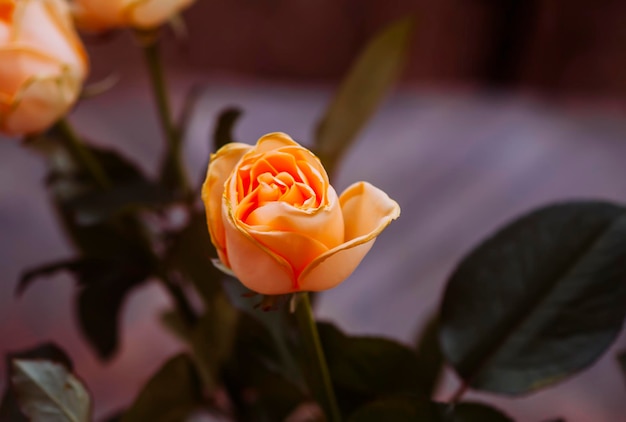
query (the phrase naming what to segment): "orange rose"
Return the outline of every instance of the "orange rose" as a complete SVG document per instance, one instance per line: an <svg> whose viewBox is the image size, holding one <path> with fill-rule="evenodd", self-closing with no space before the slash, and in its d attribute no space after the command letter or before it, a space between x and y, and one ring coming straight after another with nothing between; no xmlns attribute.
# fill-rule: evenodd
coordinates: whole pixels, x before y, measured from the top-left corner
<svg viewBox="0 0 626 422"><path fill-rule="evenodd" d="M156 28L194 2L194 0L71 0L77 25L82 29L95 32L122 27L129 27L141 29Z"/></svg>
<svg viewBox="0 0 626 422"><path fill-rule="evenodd" d="M0 0L0 131L13 135L21 135L39 132L46 129L66 113L76 100L88 70L87 56L73 26L67 3L63 0Z"/></svg>
<svg viewBox="0 0 626 422"><path fill-rule="evenodd" d="M322 291L338 285L352 273L372 246L376 238L388 224L399 216L400 207L382 191L365 182L359 182L348 187L339 198L329 181L325 170L316 156L283 133L273 133L262 137L254 147L239 143L228 144L212 155L202 193L211 239L223 264L232 270L244 285L258 293L272 295L301 291Z"/></svg>

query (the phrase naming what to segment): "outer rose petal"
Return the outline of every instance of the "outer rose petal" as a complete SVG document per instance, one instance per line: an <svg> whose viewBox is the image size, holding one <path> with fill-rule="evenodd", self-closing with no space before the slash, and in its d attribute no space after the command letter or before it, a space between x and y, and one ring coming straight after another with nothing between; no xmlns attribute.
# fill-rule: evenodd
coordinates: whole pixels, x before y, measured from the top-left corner
<svg viewBox="0 0 626 422"><path fill-rule="evenodd" d="M202 188L202 198L205 205L207 223L209 230L211 239L218 252L220 259L225 265L229 265L226 253L226 244L224 230L224 226L222 220L222 199L224 191L224 185L236 164L244 154L253 147L242 143L230 143L227 144L211 156L206 178Z"/></svg>
<svg viewBox="0 0 626 422"><path fill-rule="evenodd" d="M138 2L130 11L130 19L133 25L133 26L141 28L150 28L158 26L177 13L192 4L194 0L144 0Z"/></svg>
<svg viewBox="0 0 626 422"><path fill-rule="evenodd" d="M65 114L76 98L78 91L71 76L65 77L36 79L26 84L23 90L18 95L7 114L0 121L0 131L10 134L18 134L35 133L44 130Z"/></svg>
<svg viewBox="0 0 626 422"><path fill-rule="evenodd" d="M295 291L294 278L290 265L282 258L276 255L256 241L247 233L237 227L233 221L232 212L224 201L222 209L227 249L237 251L229 257L229 266L244 285L257 293L269 295L283 294Z"/></svg>
<svg viewBox="0 0 626 422"><path fill-rule="evenodd" d="M280 132L276 132L265 135L258 140L255 149L254 153L262 153L288 146L295 146L300 147L300 145L293 140L290 136L284 133Z"/></svg>
<svg viewBox="0 0 626 422"><path fill-rule="evenodd" d="M336 286L348 277L356 268L372 246L376 238L389 223L400 215L400 206L385 193L367 182L359 182L350 186L341 194L340 199L345 225L345 243L334 248L315 259L302 273L298 283L301 291L319 291L329 289Z"/></svg>

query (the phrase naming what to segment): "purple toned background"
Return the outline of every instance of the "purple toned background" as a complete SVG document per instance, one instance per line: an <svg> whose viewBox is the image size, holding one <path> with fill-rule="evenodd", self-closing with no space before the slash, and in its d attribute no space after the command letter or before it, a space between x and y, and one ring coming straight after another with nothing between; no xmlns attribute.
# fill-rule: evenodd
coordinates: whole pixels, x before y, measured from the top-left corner
<svg viewBox="0 0 626 422"><path fill-rule="evenodd" d="M283 130L305 144L311 142L313 126L325 108L337 80L367 38L385 23L410 11L417 14L418 25L404 85L385 104L352 148L333 182L338 192L356 180L367 180L386 191L402 206L402 216L385 231L368 257L347 282L320 297L318 314L352 333L385 334L410 344L429 313L436 309L446 277L465 252L502 223L531 208L554 200L572 198L600 198L623 202L626 197L626 140L625 3L617 1L597 1L593 7L573 7L567 0L514 2L480 0L402 1L392 2L372 1L201 0L187 15L191 38L183 48L167 39L166 54L175 105L192 84L206 84L205 93L194 116L185 155L194 178L201 178L208 158L209 138L217 113L226 106L237 105L246 111L235 133L238 140L251 143L267 132ZM57 226L42 186L44 164L13 140L1 140L0 149L0 354L51 339L69 349L78 371L94 393L96 415L103 415L127 405L150 374L181 346L158 325L158 313L170 305L164 292L154 283L136 290L129 298L123 313L122 348L117 358L107 365L98 362L79 336L73 314L73 282L62 274L34 286L18 301L12 293L20 272L33 265L71 256L72 251ZM152 176L163 147L139 54L127 34L91 45L94 81L114 71L122 77L115 90L80 105L71 118L77 127L104 145L113 146L127 154ZM624 334L596 366L542 393L516 400L471 393L468 397L496 403L521 422L534 422L562 415L570 422L612 422L624 420L626 412L626 386L613 357L617 350L626 348ZM458 382L449 372L438 397L446 399Z"/></svg>

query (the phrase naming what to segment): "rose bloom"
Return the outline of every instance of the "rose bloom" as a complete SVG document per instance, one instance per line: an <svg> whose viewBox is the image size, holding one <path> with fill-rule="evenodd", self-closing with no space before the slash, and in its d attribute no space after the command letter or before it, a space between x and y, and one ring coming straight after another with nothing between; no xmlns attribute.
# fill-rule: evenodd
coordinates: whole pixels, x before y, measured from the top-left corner
<svg viewBox="0 0 626 422"><path fill-rule="evenodd" d="M228 144L212 155L202 193L211 239L223 264L235 274L245 286L258 293L272 295L303 291L321 291L338 285L352 273L372 246L376 238L386 226L400 215L400 207L382 191L365 182L358 182L347 188L339 198L329 182L327 174L318 158L283 133L272 133L261 138L255 146L239 143Z"/></svg>
<svg viewBox="0 0 626 422"><path fill-rule="evenodd" d="M129 27L141 29L149 29L157 27L193 3L195 0L70 0L78 27L87 31L97 32L122 27Z"/></svg>
<svg viewBox="0 0 626 422"><path fill-rule="evenodd" d="M0 0L0 131L12 135L22 135L43 131L66 113L76 100L88 70L87 56L73 26L66 0Z"/></svg>

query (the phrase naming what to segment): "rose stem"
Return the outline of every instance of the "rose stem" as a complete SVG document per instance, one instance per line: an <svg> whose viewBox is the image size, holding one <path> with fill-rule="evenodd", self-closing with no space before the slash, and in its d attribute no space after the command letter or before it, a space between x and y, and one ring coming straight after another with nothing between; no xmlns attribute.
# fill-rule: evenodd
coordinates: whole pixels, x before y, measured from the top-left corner
<svg viewBox="0 0 626 422"><path fill-rule="evenodd" d="M317 378L317 382L313 383L314 389L320 403L325 412L329 422L340 422L341 418L327 364L317 328L308 293L303 292L295 312L299 328L304 338L310 357L316 361L317 367L312 376Z"/></svg>
<svg viewBox="0 0 626 422"><path fill-rule="evenodd" d="M156 103L162 130L167 143L167 154L165 159L164 166L170 166L176 179L176 182L184 195L189 198L193 197L186 173L182 164L182 132L173 121L165 76L159 52L158 35L156 31L142 32L138 31L136 34L144 54L144 58L150 79L153 93Z"/></svg>
<svg viewBox="0 0 626 422"><path fill-rule="evenodd" d="M84 168L101 189L110 189L111 183L106 174L90 150L86 147L69 122L65 117L56 122L56 126L62 134L65 145L68 151L77 162L82 164Z"/></svg>
<svg viewBox="0 0 626 422"><path fill-rule="evenodd" d="M109 189L113 186L111 181L97 159L85 145L83 141L66 118L62 118L55 124L62 135L67 149L74 159L84 167L101 189ZM167 291L170 293L183 317L188 324L194 324L197 318L182 289L179 285L170 280L163 271L159 271L159 277ZM141 241L145 248L150 254L154 254L149 244L148 237L139 222L136 222L141 235ZM153 258L158 261L158 257Z"/></svg>

